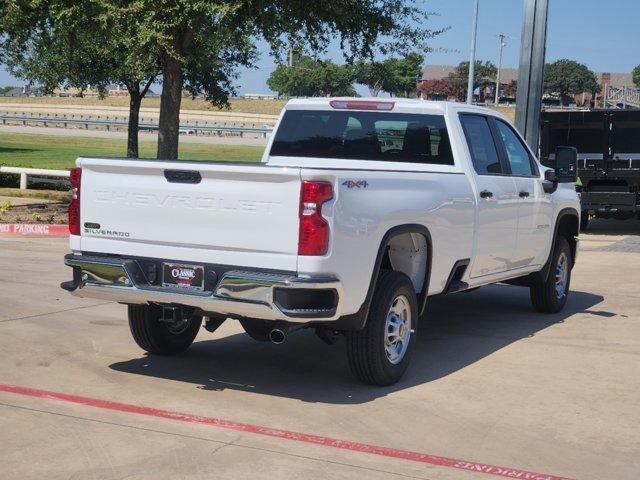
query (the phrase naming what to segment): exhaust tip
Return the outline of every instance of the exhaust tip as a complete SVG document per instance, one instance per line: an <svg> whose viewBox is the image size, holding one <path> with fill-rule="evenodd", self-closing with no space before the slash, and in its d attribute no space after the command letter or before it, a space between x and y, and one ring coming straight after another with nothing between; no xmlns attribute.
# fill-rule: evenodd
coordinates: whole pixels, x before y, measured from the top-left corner
<svg viewBox="0 0 640 480"><path fill-rule="evenodd" d="M282 330L278 328L275 328L270 331L269 336L270 341L275 344L283 344L286 338L286 333Z"/></svg>

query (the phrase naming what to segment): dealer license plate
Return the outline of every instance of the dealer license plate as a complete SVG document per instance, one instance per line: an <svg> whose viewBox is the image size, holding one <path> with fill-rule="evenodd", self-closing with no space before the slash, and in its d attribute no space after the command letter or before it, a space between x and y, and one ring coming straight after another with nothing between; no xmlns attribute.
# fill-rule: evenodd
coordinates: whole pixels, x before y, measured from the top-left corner
<svg viewBox="0 0 640 480"><path fill-rule="evenodd" d="M197 290L203 290L204 278L204 268L201 266L170 263L163 263L163 286L179 287Z"/></svg>

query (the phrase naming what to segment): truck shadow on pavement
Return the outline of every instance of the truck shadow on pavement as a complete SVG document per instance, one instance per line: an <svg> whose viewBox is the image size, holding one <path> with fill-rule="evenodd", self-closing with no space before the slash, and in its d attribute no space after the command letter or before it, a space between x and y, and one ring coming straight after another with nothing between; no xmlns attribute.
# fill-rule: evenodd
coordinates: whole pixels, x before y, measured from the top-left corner
<svg viewBox="0 0 640 480"><path fill-rule="evenodd" d="M235 334L224 337L215 332L213 340L196 341L188 351L177 357L161 357L151 355L112 364L111 368L120 372L194 384L201 389L215 391L230 389L268 395L292 398L307 402L334 404L356 404L365 403L393 392L433 381L454 373L517 341L535 336L539 332L565 321L580 321L569 317L577 313L590 314L589 310L603 300L602 296L573 291L563 312L551 316L534 312L530 306L528 289L510 286L488 286L472 292L431 298L426 316L419 324L419 337L411 364L403 379L398 384L388 387L375 387L359 384L350 374L345 351L345 342L342 337L332 346L325 345L309 329L293 333L283 345L257 342L244 334ZM609 312L596 312L604 317L616 314Z"/></svg>

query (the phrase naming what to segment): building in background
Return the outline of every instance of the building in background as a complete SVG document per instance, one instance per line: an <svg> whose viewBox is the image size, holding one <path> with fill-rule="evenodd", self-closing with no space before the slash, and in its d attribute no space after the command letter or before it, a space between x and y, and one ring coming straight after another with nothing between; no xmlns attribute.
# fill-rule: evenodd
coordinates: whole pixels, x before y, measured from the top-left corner
<svg viewBox="0 0 640 480"><path fill-rule="evenodd" d="M574 103L578 106L592 106L598 103L607 84L618 87L636 88L633 82L631 73L596 73L602 91L594 98L591 92L584 92L574 96ZM420 82L424 82L437 87L439 82L443 82L449 79L450 74L454 74L457 66L449 65L429 65L423 68L423 73ZM514 68L502 68L500 72L501 96L502 101L515 101L515 89L517 84L518 70ZM455 92L448 91L444 87L440 92L436 91L426 95L428 99L438 100L453 99L464 100ZM495 85L476 88L474 95L478 101L490 100L494 93ZM552 96L546 95L542 99L547 105L558 103Z"/></svg>

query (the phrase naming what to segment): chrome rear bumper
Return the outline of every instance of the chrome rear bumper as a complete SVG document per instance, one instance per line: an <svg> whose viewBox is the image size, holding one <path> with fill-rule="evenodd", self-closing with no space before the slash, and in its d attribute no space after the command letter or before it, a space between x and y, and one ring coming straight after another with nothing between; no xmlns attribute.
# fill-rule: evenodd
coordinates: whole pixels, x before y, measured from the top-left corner
<svg viewBox="0 0 640 480"><path fill-rule="evenodd" d="M301 323L336 320L340 317L343 300L343 291L341 283L333 277L299 277L292 275L235 270L224 272L212 291L198 292L177 288L154 286L139 280L140 276L135 274L137 266L135 260L106 257L98 257L70 254L65 257L65 264L74 268L74 280L65 282L60 286L75 296L86 298L94 298L128 304L138 304L155 303L167 305L183 305L197 308L203 311L226 315L233 317L288 321ZM276 298L276 290L283 291L333 291L336 303L330 308L287 309L280 305Z"/></svg>

